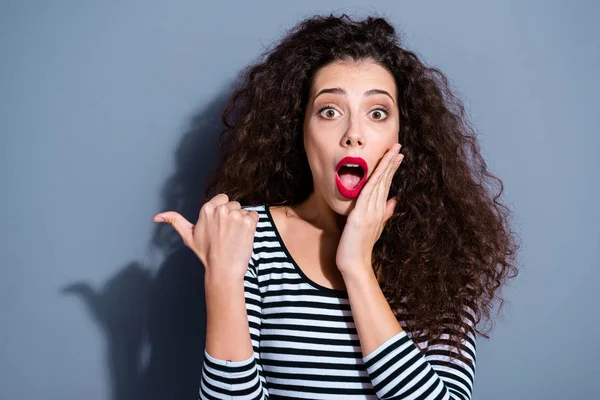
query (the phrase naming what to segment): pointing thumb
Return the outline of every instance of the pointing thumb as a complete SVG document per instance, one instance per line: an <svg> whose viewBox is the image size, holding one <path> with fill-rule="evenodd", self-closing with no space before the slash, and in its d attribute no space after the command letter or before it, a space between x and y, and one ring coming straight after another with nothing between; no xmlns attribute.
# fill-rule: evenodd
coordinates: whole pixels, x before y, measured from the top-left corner
<svg viewBox="0 0 600 400"><path fill-rule="evenodd" d="M154 217L153 221L161 223L161 222L169 224L174 228L181 237L185 244L188 246L192 243L194 225L192 224L181 215L179 213L171 211L158 214Z"/></svg>

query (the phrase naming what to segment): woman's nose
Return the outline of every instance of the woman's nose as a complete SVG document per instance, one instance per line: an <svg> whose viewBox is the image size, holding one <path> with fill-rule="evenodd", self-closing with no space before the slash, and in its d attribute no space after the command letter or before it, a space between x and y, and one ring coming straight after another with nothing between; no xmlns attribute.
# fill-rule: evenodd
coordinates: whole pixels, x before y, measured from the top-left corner
<svg viewBox="0 0 600 400"><path fill-rule="evenodd" d="M346 130L344 137L344 145L357 145L361 146L364 145L364 140L363 136L361 132L360 123L357 116L350 115L348 119Z"/></svg>

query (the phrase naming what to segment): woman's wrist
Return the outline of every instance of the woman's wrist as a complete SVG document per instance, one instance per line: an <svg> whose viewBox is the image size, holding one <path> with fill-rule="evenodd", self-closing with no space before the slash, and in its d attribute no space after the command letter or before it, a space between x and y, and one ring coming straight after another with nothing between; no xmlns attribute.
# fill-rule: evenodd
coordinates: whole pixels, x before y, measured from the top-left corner
<svg viewBox="0 0 600 400"><path fill-rule="evenodd" d="M375 274L371 265L361 264L349 268L339 269L346 285L355 283L360 284L373 277L375 277Z"/></svg>
<svg viewBox="0 0 600 400"><path fill-rule="evenodd" d="M204 281L205 289L213 289L217 290L221 289L225 290L229 290L237 288L243 288L244 276L242 275L234 275L228 272L230 270L240 270L235 268L219 269L222 271L227 271L225 272L212 272L208 267L205 271Z"/></svg>

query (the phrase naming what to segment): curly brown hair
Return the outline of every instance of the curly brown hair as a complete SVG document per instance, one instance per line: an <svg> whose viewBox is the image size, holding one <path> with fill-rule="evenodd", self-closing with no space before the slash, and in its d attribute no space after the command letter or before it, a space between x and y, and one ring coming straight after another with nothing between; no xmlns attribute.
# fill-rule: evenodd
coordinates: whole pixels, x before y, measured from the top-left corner
<svg viewBox="0 0 600 400"><path fill-rule="evenodd" d="M390 195L399 198L394 213L373 249L373 267L390 305L402 305L406 328L416 337L432 342L443 333L449 334L457 349L470 331L464 322L466 307L475 326L483 319L492 322L490 312L497 300L501 308L504 301L499 294L504 283L518 274L514 259L519 246L509 224L510 210L498 201L504 189L501 180L488 172L472 127L467 120L463 104L451 91L447 78L438 69L427 66L414 53L403 48L395 29L385 18L371 17L356 22L344 13L341 17L315 16L303 21L286 33L282 40L240 73L240 79L221 117L226 128L219 137L221 151L217 167L209 177L205 193L206 199L225 192L231 200L250 205L260 204L289 205L300 203L313 192L312 176L303 147L302 125L308 95L315 71L336 60L373 60L393 73L398 90L398 105L401 122L398 140L405 158L391 185ZM499 183L499 190L494 194L490 179ZM461 329L449 329L449 321L458 324ZM477 333L489 339L485 331L476 329Z"/></svg>

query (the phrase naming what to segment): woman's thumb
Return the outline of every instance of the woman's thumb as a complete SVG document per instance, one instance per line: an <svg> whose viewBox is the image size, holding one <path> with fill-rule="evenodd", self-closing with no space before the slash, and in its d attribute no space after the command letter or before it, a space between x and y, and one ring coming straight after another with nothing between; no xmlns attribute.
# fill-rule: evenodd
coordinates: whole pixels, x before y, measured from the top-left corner
<svg viewBox="0 0 600 400"><path fill-rule="evenodd" d="M155 215L153 220L154 222L170 224L177 232L181 237L186 245L188 245L188 243L192 243L193 231L194 225L187 220L181 215L176 212L170 211Z"/></svg>

